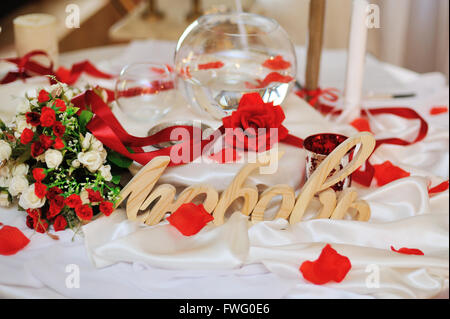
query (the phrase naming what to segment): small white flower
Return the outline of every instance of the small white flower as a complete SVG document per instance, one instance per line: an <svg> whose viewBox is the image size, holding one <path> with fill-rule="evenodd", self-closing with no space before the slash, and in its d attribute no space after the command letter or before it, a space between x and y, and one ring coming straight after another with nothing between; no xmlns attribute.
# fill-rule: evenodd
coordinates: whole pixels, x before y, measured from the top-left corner
<svg viewBox="0 0 450 319"><path fill-rule="evenodd" d="M22 98L17 106L16 111L18 113L25 113L30 111L30 104L28 100L23 98L23 100Z"/></svg>
<svg viewBox="0 0 450 319"><path fill-rule="evenodd" d="M16 196L21 193L25 191L29 186L29 185L28 181L24 175L17 175L19 176L14 176L10 181L9 190L8 188L9 192L12 196Z"/></svg>
<svg viewBox="0 0 450 319"><path fill-rule="evenodd" d="M80 193L79 195L82 202L82 204L89 204L90 200L89 202L89 194L84 188Z"/></svg>
<svg viewBox="0 0 450 319"><path fill-rule="evenodd" d="M35 184L33 184L27 188L21 195L19 199L19 203L18 203L22 208L27 209L32 209L39 208L43 206L44 206L46 200L45 197L41 199L42 198L37 197L35 193Z"/></svg>
<svg viewBox="0 0 450 319"><path fill-rule="evenodd" d="M1 176L0 177L0 187L8 188L10 183L10 181L9 177Z"/></svg>
<svg viewBox="0 0 450 319"><path fill-rule="evenodd" d="M97 171L99 169L103 162L102 158L100 153L96 151L90 151L86 152L82 152L78 153L77 157L81 164L83 164L89 171L93 173Z"/></svg>
<svg viewBox="0 0 450 319"><path fill-rule="evenodd" d="M48 168L57 168L61 163L63 159L63 156L61 152L57 150L53 149L48 149L45 153L45 161L46 163Z"/></svg>
<svg viewBox="0 0 450 319"><path fill-rule="evenodd" d="M7 160L8 160L11 155L12 151L11 146L6 141L2 140L0 140L0 161Z"/></svg>
<svg viewBox="0 0 450 319"><path fill-rule="evenodd" d="M29 167L27 164L23 163L16 165L12 168L12 175L15 176L23 176L27 174L29 169Z"/></svg>
<svg viewBox="0 0 450 319"><path fill-rule="evenodd" d="M0 193L0 206L7 207L8 207L10 203L8 193L9 192L3 191L1 192Z"/></svg>
<svg viewBox="0 0 450 319"><path fill-rule="evenodd" d="M110 171L111 170L111 166L109 165L102 165L99 170L100 173L103 178L107 181L111 181L112 179L112 175Z"/></svg>
<svg viewBox="0 0 450 319"><path fill-rule="evenodd" d="M71 164L72 167L77 168L79 167L81 163L80 162L78 159L76 159L72 161Z"/></svg>
<svg viewBox="0 0 450 319"><path fill-rule="evenodd" d="M91 143L93 136L92 134L88 132L84 138L82 138L82 141L81 145L83 150L89 150L91 145Z"/></svg>

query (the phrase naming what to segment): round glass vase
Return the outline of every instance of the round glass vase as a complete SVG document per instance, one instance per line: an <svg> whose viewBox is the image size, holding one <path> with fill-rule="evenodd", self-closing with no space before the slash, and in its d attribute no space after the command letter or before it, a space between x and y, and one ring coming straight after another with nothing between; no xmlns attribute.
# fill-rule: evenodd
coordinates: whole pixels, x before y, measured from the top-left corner
<svg viewBox="0 0 450 319"><path fill-rule="evenodd" d="M204 15L192 23L184 32L177 43L175 55L175 67L182 90L190 105L197 109L209 113L213 118L220 119L237 109L240 100L243 94L248 93L258 92L266 103L272 102L276 105L280 105L292 89L296 77L297 63L294 47L288 35L275 20L255 14L245 13L221 13Z"/></svg>

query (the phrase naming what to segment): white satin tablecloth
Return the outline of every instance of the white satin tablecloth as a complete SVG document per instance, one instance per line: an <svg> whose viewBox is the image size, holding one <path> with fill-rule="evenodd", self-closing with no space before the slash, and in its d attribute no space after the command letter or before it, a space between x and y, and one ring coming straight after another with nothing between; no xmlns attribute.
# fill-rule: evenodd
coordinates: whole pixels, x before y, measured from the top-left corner
<svg viewBox="0 0 450 319"><path fill-rule="evenodd" d="M448 105L448 87L444 78L439 74L420 75L381 63L368 55L365 84L366 92L416 92L416 98L384 101L366 101L365 107L410 106L420 113L429 123L429 133L422 142L409 146L382 145L372 156L372 164L378 164L387 160L411 173L410 177L397 180L382 187L358 188L360 196L370 204L372 215L369 221L311 219L318 203L313 203L306 221L291 225L281 219L251 225L246 217L235 211L223 226L208 225L194 236L185 237L165 221L155 226L144 226L128 220L122 208L107 218L101 218L83 227L83 232L75 235L72 231L57 232L61 239L57 241L26 228L24 214L13 207L0 210L0 222L20 228L31 241L25 249L13 256L0 256L0 296L18 298L249 298L428 298L448 296L449 260L449 190L429 198L427 187L449 179L449 136L448 113L432 117L428 112L433 105ZM125 47L97 49L63 56L62 63L70 64L89 57L102 70L117 73L124 64L137 61L171 62L174 43L141 41ZM357 131L349 125L339 125L319 114L303 101L293 94L282 104L287 118L284 124L292 134L302 137L325 131L351 135ZM160 181L182 187L198 183L209 183L219 190L225 189L243 164L216 164L191 164L167 169ZM314 285L305 280L298 269L305 260L316 260L326 243L351 260L352 268L341 283L329 283L322 286ZM277 173L272 175L251 174L247 182L252 185L289 184L298 191L304 181L305 151L280 143L279 148L285 151ZM413 140L420 124L385 115L376 117L371 123L377 138L394 137ZM1 105L0 116L5 120L13 114L17 98L27 91L47 84L43 78L36 78L25 83L18 82L0 86ZM324 51L322 71L323 87L331 86L342 89L345 55L344 51ZM220 123L187 108L180 95L172 110L162 121L185 119L201 119L214 128ZM131 134L144 135L153 123L139 124L127 120L116 106L113 110ZM80 288L67 288L66 281L71 272L75 264L80 274ZM423 256L401 254L391 251L390 246L417 248L423 251ZM115 82L95 79L83 76L77 85L93 83L112 88ZM304 48L298 48L299 74L303 74ZM277 210L277 203L271 203L269 213ZM7 66L1 64L0 73Z"/></svg>

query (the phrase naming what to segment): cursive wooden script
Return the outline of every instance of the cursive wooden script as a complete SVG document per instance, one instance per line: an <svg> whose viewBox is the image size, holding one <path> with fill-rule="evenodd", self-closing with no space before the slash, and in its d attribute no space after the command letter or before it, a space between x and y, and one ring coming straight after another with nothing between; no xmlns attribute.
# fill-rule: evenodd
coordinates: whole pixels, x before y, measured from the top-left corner
<svg viewBox="0 0 450 319"><path fill-rule="evenodd" d="M155 158L141 169L126 186L121 193L121 199L116 206L120 205L127 197L126 211L129 219L141 221L150 225L155 225L163 219L165 214L174 212L181 205L192 201L200 195L205 194L203 204L206 210L213 215L215 225L224 224L225 214L230 205L238 198L244 198L244 204L240 210L243 215L251 216L252 222L259 222L264 220L264 213L267 206L274 196L282 196L281 204L275 218L289 219L291 224L301 221L313 197L317 194L323 206L316 218L343 219L350 208L356 210L356 220L367 221L370 217L370 207L365 201L357 200L357 192L351 188L345 190L338 195L329 187L343 180L361 166L370 155L375 147L375 139L370 133L362 132L348 139L336 148L320 165L306 182L296 200L294 191L289 185L275 185L270 187L259 196L257 189L253 187L245 187L244 182L251 173L258 168L270 165L274 160L278 160L283 155L280 151L274 159L270 156L274 152L268 152L257 157L256 162L245 165L234 178L231 184L220 196L214 188L205 184L191 186L185 189L175 200L176 192L175 187L169 184L163 184L154 189L154 187L170 161L170 157L164 156ZM341 170L329 178L330 173L340 162L343 156L352 148L359 144L359 150L350 162Z"/></svg>

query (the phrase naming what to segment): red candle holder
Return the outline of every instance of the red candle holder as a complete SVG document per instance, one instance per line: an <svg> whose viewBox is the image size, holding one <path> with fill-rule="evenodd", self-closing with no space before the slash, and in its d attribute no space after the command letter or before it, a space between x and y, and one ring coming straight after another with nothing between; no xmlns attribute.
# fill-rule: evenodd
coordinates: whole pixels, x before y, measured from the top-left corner
<svg viewBox="0 0 450 319"><path fill-rule="evenodd" d="M306 169L306 179L308 179L318 167L321 163L336 147L347 139L347 137L342 135L331 133L320 133L322 134L311 135L304 140L304 148L307 154ZM339 165L332 170L328 176L329 177L341 170L351 161L352 155L354 148L352 148L342 159ZM332 189L336 191L340 191L351 186L351 175L348 175L344 180L333 185Z"/></svg>

